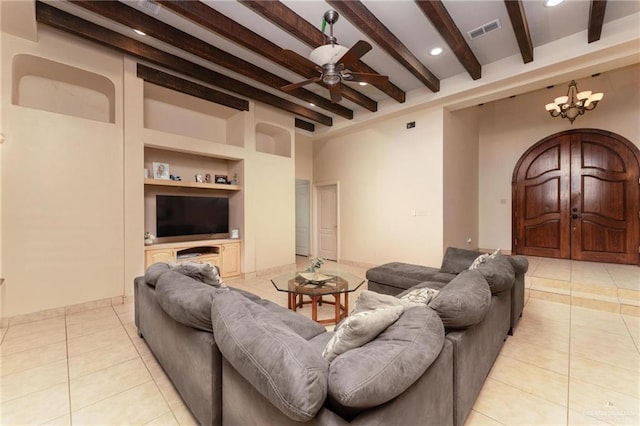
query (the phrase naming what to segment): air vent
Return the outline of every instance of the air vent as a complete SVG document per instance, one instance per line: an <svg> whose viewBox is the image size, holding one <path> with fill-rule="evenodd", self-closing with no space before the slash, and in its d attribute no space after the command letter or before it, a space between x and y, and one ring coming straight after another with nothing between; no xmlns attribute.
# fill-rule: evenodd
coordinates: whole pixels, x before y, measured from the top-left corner
<svg viewBox="0 0 640 426"><path fill-rule="evenodd" d="M469 37L473 40L486 34L493 31L500 29L501 25L499 19L495 19L497 20L492 21L481 26L468 32Z"/></svg>
<svg viewBox="0 0 640 426"><path fill-rule="evenodd" d="M138 3L141 8L155 15L159 13L161 6L154 1L150 0L139 0Z"/></svg>

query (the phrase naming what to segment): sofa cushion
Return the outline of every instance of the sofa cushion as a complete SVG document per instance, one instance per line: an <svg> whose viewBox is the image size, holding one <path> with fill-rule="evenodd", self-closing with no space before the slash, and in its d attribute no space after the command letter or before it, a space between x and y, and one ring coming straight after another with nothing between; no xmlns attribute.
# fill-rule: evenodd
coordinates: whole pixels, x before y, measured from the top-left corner
<svg viewBox="0 0 640 426"><path fill-rule="evenodd" d="M424 305L428 305L428 303L436 297L440 290L428 287L415 288L415 287L403 292L402 296L398 296L400 300L408 302L412 304Z"/></svg>
<svg viewBox="0 0 640 426"><path fill-rule="evenodd" d="M292 330L306 340L308 340L318 335L326 332L326 330L323 326L312 320L268 300L260 299L255 302L264 307L272 313Z"/></svg>
<svg viewBox="0 0 640 426"><path fill-rule="evenodd" d="M373 340L359 348L347 352L336 358L329 367L329 393L332 400L345 407L366 408L380 405L400 395L422 376L441 351L444 341L444 329L441 321L433 310L425 306L415 306L406 310L395 323L390 326Z"/></svg>
<svg viewBox="0 0 640 426"><path fill-rule="evenodd" d="M156 284L156 293L158 301L164 310L175 320L181 323L194 328L211 332L212 330L211 317L211 298L216 294L225 292L227 291L198 282L192 278L174 271L169 270L159 277Z"/></svg>
<svg viewBox="0 0 640 426"><path fill-rule="evenodd" d="M327 344L322 354L327 361L331 362L340 355L352 349L360 347L374 338L394 322L395 322L404 310L403 306L399 305L360 312L349 316L336 327L334 336Z"/></svg>
<svg viewBox="0 0 640 426"><path fill-rule="evenodd" d="M152 287L156 287L157 280L161 275L170 270L168 263L155 263L148 267L145 273L144 278L146 283Z"/></svg>
<svg viewBox="0 0 640 426"><path fill-rule="evenodd" d="M406 289L425 281L433 281L440 280L433 277L440 274L438 269L430 267L399 262L392 262L369 269L366 273L366 278L371 281L384 284L401 289Z"/></svg>
<svg viewBox="0 0 640 426"><path fill-rule="evenodd" d="M507 258L514 269L515 274L524 274L527 272L529 264L528 260L525 256L517 255L513 255L507 257Z"/></svg>
<svg viewBox="0 0 640 426"><path fill-rule="evenodd" d="M456 275L469 268L474 261L480 254L478 251L471 250L452 247L448 247L443 258L440 270L441 273L456 274ZM428 279L423 281L429 281Z"/></svg>
<svg viewBox="0 0 640 426"><path fill-rule="evenodd" d="M289 328L271 312L264 307L249 300L234 292L224 292L213 298L211 307L213 327L216 343L227 361L259 392L284 414L295 421L309 421L314 417L325 401L327 393L328 363L308 342Z"/></svg>
<svg viewBox="0 0 640 426"><path fill-rule="evenodd" d="M433 299L428 305L437 312L445 327L455 329L468 327L479 323L484 317L489 309L491 298L491 291L487 282L479 271L475 270L466 270L462 272L453 280L439 291L438 296Z"/></svg>
<svg viewBox="0 0 640 426"><path fill-rule="evenodd" d="M486 262L478 266L477 270L483 275L489 285L492 294L496 294L510 289L513 285L515 278L515 273L511 264L506 256L499 255L493 258L489 258Z"/></svg>

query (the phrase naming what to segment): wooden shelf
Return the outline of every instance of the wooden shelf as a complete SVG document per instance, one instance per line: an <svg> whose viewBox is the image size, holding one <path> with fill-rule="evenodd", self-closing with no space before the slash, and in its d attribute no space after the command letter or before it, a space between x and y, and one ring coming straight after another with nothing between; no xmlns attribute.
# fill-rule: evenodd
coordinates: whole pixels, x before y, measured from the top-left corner
<svg viewBox="0 0 640 426"><path fill-rule="evenodd" d="M180 181L175 181L162 179L158 179L144 178L144 185L166 186L188 188L192 188L213 190L217 190L238 191L241 189L239 185L222 184L206 183L192 182Z"/></svg>

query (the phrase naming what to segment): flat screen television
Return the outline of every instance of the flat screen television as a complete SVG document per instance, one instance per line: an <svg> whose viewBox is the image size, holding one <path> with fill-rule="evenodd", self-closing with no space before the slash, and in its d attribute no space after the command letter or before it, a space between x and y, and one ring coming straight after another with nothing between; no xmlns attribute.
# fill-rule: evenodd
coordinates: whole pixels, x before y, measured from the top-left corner
<svg viewBox="0 0 640 426"><path fill-rule="evenodd" d="M166 195L156 195L156 225L157 237L163 237L200 236L208 238L227 238L229 231L229 207L228 198Z"/></svg>

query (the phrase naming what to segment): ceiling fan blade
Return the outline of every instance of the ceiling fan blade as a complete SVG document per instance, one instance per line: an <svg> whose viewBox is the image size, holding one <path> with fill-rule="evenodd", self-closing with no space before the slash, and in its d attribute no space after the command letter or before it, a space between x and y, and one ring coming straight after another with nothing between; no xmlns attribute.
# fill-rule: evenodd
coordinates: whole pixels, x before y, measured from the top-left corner
<svg viewBox="0 0 640 426"><path fill-rule="evenodd" d="M288 85L282 86L280 89L287 92L290 91L294 90L308 84L313 83L320 81L322 77L321 76L317 76L297 83L293 83Z"/></svg>
<svg viewBox="0 0 640 426"><path fill-rule="evenodd" d="M336 84L329 86L329 89L331 97L331 102L333 103L337 103L341 101L342 97L339 84Z"/></svg>
<svg viewBox="0 0 640 426"><path fill-rule="evenodd" d="M388 82L388 76L378 74L370 73L356 73L351 72L343 74L343 79L346 81L360 82L364 82L369 83L374 85L379 84L383 84Z"/></svg>
<svg viewBox="0 0 640 426"><path fill-rule="evenodd" d="M372 49L372 47L367 41L359 40L356 44L349 49L340 59L338 62L344 64L344 68L349 68L350 65L354 63L361 58L361 57Z"/></svg>

